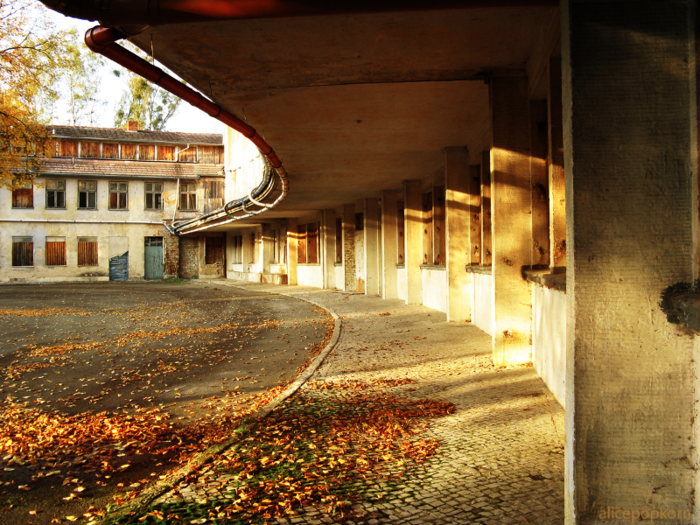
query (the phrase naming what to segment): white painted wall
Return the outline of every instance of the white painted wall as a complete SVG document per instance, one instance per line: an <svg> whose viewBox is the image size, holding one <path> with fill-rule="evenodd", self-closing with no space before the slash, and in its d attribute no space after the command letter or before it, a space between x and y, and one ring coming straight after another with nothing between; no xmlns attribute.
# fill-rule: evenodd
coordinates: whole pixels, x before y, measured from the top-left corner
<svg viewBox="0 0 700 525"><path fill-rule="evenodd" d="M319 264L299 264L297 267L297 281L299 286L309 286L323 288L323 275L322 266Z"/></svg>
<svg viewBox="0 0 700 525"><path fill-rule="evenodd" d="M334 266L335 276L335 288L341 290L342 290L345 276L345 270L343 265Z"/></svg>
<svg viewBox="0 0 700 525"><path fill-rule="evenodd" d="M565 406L566 379L566 293L553 289L549 289L533 283L533 313L532 317L533 347L533 365L540 376L562 406Z"/></svg>
<svg viewBox="0 0 700 525"><path fill-rule="evenodd" d="M446 269L438 269L422 268L422 283L423 305L442 312L447 312L447 290Z"/></svg>
<svg viewBox="0 0 700 525"><path fill-rule="evenodd" d="M474 272L473 277L472 310L472 323L479 328L493 337L493 276Z"/></svg>
<svg viewBox="0 0 700 525"><path fill-rule="evenodd" d="M407 299L407 272L405 268L397 268L397 294L399 299L406 301Z"/></svg>

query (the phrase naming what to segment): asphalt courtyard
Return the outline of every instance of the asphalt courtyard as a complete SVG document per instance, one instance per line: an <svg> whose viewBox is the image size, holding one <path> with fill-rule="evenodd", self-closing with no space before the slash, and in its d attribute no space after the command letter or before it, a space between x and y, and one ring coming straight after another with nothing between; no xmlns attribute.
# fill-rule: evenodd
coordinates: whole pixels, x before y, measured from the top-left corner
<svg viewBox="0 0 700 525"><path fill-rule="evenodd" d="M266 403L273 394L298 376L299 370L324 347L333 329L333 318L317 306L268 291L244 290L213 282L10 285L0 286L0 521L5 525L81 521L104 508L134 494L208 446L225 439L250 411Z"/></svg>

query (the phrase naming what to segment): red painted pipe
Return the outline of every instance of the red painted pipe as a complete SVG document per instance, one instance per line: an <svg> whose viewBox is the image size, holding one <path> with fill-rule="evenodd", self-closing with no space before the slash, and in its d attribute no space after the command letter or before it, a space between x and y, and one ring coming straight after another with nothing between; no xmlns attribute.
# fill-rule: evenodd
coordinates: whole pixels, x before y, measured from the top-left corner
<svg viewBox="0 0 700 525"><path fill-rule="evenodd" d="M242 134L254 143L269 160L282 179L286 189L287 182L286 173L281 161L268 143L257 133L255 129L214 103L157 67L115 43L126 35L115 29L98 26L87 30L85 37L86 45L93 51L102 55L186 101L190 104Z"/></svg>
<svg viewBox="0 0 700 525"><path fill-rule="evenodd" d="M99 20L101 25L112 27L141 24L156 25L224 20L272 18L319 15L349 14L479 8L528 7L557 7L560 0L121 0L116 8L114 0L41 0L48 7L68 16L89 20Z"/></svg>

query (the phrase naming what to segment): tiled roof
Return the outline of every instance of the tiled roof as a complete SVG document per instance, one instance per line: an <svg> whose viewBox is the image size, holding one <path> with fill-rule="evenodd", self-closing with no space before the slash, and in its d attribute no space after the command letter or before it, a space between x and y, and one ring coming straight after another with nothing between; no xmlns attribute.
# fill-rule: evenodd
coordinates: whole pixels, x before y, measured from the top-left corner
<svg viewBox="0 0 700 525"><path fill-rule="evenodd" d="M210 145L223 145L223 136L219 134L190 133L155 131L140 130L136 131L130 131L114 128L101 128L77 126L66 126L53 125L47 127L56 137L65 138L116 141L126 141L148 143L187 144Z"/></svg>
<svg viewBox="0 0 700 525"><path fill-rule="evenodd" d="M43 163L42 175L91 176L138 177L169 177L173 178L182 177L191 178L213 176L222 176L222 165L154 161L150 162L144 161L131 161L117 160L69 158L52 158Z"/></svg>

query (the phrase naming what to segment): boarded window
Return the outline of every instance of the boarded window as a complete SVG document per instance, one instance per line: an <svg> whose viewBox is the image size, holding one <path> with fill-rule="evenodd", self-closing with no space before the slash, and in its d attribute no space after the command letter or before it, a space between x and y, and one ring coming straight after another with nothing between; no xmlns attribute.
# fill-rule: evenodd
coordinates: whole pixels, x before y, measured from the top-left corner
<svg viewBox="0 0 700 525"><path fill-rule="evenodd" d="M30 182L20 183L20 187L12 191L12 208L33 208L33 184Z"/></svg>
<svg viewBox="0 0 700 525"><path fill-rule="evenodd" d="M78 157L78 141L70 141L62 140L60 144L59 155L65 157Z"/></svg>
<svg viewBox="0 0 700 525"><path fill-rule="evenodd" d="M179 162L197 162L197 148L194 146L187 148L181 148L178 153L177 158Z"/></svg>
<svg viewBox="0 0 700 525"><path fill-rule="evenodd" d="M121 149L121 158L127 160L137 160L137 150L138 146L133 144L122 144Z"/></svg>
<svg viewBox="0 0 700 525"><path fill-rule="evenodd" d="M362 213L358 213L356 214L355 215L355 231L363 231L364 229L364 214Z"/></svg>
<svg viewBox="0 0 700 525"><path fill-rule="evenodd" d="M33 237L13 237L12 242L12 267L31 267L34 265L33 258Z"/></svg>
<svg viewBox="0 0 700 525"><path fill-rule="evenodd" d="M445 186L435 186L433 194L433 264L442 266L446 264L445 249Z"/></svg>
<svg viewBox="0 0 700 525"><path fill-rule="evenodd" d="M81 142L80 156L84 158L99 158L100 154L99 150L100 150L98 142Z"/></svg>
<svg viewBox="0 0 700 525"><path fill-rule="evenodd" d="M315 222L298 226L298 237L299 239L297 252L298 254L298 263L315 264L319 262L319 251L318 240L319 234L318 230L319 226L319 222Z"/></svg>
<svg viewBox="0 0 700 525"><path fill-rule="evenodd" d="M402 265L405 264L405 239L404 235L405 225L405 215L404 202L400 200L397 204L397 258L398 264Z"/></svg>
<svg viewBox="0 0 700 525"><path fill-rule="evenodd" d="M336 218L335 231L335 249L336 253L335 258L335 263L342 263L343 244L342 243L342 218Z"/></svg>
<svg viewBox="0 0 700 525"><path fill-rule="evenodd" d="M119 159L119 145L115 143L103 143L103 152L102 154L103 158L112 159Z"/></svg>
<svg viewBox="0 0 700 525"><path fill-rule="evenodd" d="M64 237L46 237L45 262L46 266L66 266L66 243Z"/></svg>
<svg viewBox="0 0 700 525"><path fill-rule="evenodd" d="M158 146L158 160L171 161L175 160L175 147L169 146Z"/></svg>
<svg viewBox="0 0 700 525"><path fill-rule="evenodd" d="M96 209L97 183L96 181L78 181L78 209Z"/></svg>
<svg viewBox="0 0 700 525"><path fill-rule="evenodd" d="M214 180L216 181L205 181L205 198L209 198L216 199L223 198L223 181Z"/></svg>
<svg viewBox="0 0 700 525"><path fill-rule="evenodd" d="M222 164L223 150L222 146L199 146L199 157L198 161L201 163L210 164Z"/></svg>
<svg viewBox="0 0 700 525"><path fill-rule="evenodd" d="M50 209L65 208L65 180L48 180L46 183L46 208Z"/></svg>
<svg viewBox="0 0 700 525"><path fill-rule="evenodd" d="M78 237L78 266L98 266L98 248L97 237Z"/></svg>
<svg viewBox="0 0 700 525"><path fill-rule="evenodd" d="M197 183L181 183L180 186L179 209L182 210L197 210L197 200L196 195Z"/></svg>
<svg viewBox="0 0 700 525"><path fill-rule="evenodd" d="M128 209L128 184L125 182L109 182L110 198L110 209Z"/></svg>
<svg viewBox="0 0 700 525"><path fill-rule="evenodd" d="M144 160L151 161L155 160L155 145L140 145L140 151L139 156L140 160Z"/></svg>
<svg viewBox="0 0 700 525"><path fill-rule="evenodd" d="M303 224L298 226L297 233L297 263L302 264L306 263L307 241L307 225Z"/></svg>
<svg viewBox="0 0 700 525"><path fill-rule="evenodd" d="M163 188L163 183L155 183L145 182L145 209L150 210L161 210L163 206L162 196Z"/></svg>
<svg viewBox="0 0 700 525"><path fill-rule="evenodd" d="M223 253L224 239L221 237L205 237L205 264L218 264L223 262Z"/></svg>

